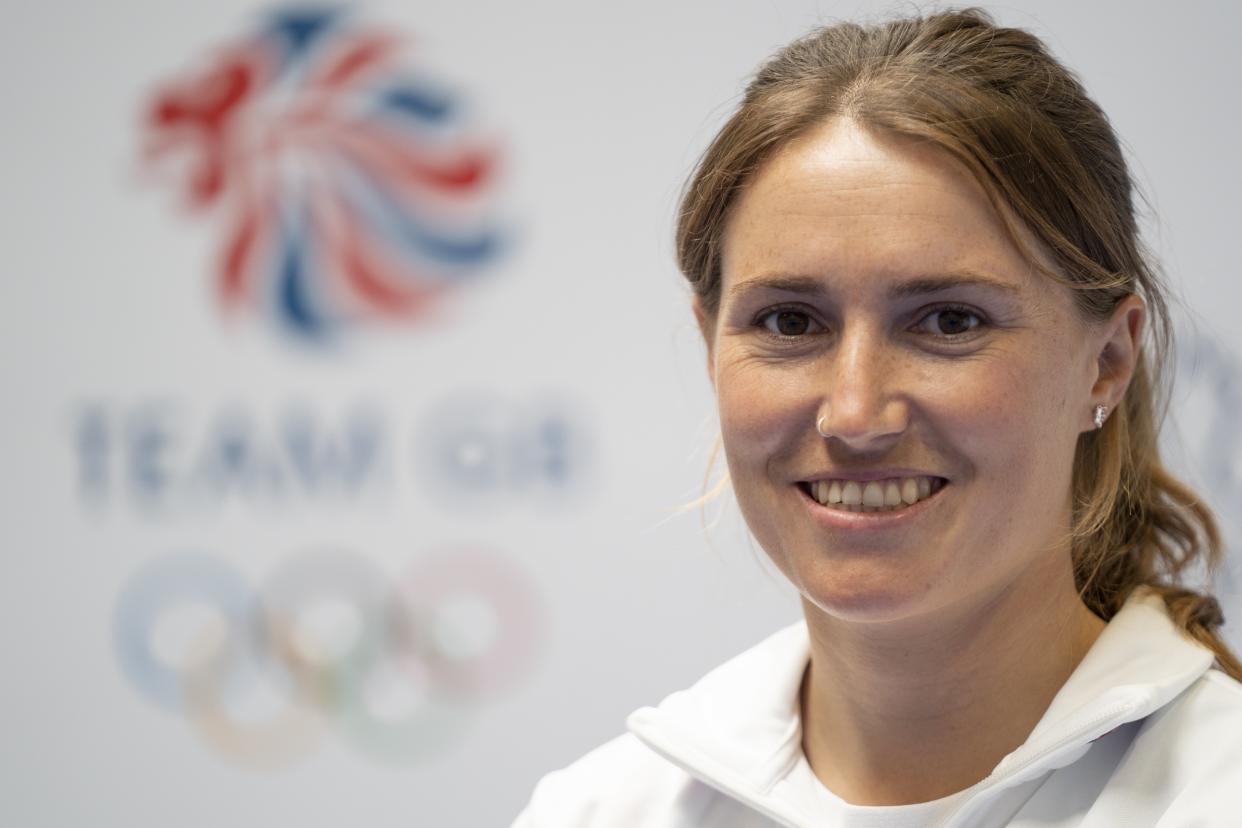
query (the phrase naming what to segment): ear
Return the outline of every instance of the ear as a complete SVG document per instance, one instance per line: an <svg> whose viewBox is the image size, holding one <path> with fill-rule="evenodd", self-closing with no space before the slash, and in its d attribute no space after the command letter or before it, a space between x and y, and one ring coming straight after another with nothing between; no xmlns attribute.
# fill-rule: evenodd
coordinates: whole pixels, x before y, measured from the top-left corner
<svg viewBox="0 0 1242 828"><path fill-rule="evenodd" d="M1121 403L1136 366L1146 321L1146 305L1139 296L1131 294L1119 303L1108 320L1101 326L1095 340L1097 377L1091 391L1091 408L1101 404L1106 406L1110 414ZM1095 428L1088 412L1084 417L1091 423L1090 428Z"/></svg>
<svg viewBox="0 0 1242 828"><path fill-rule="evenodd" d="M692 300L692 306L696 320L706 348L706 365L708 375L714 389L715 383L714 348L715 340L715 320L704 308L700 297L696 294Z"/></svg>

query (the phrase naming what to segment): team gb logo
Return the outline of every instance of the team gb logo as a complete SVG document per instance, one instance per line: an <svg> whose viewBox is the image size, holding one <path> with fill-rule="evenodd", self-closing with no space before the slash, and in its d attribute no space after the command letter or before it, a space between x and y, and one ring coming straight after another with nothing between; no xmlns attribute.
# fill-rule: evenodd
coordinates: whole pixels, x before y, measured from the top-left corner
<svg viewBox="0 0 1242 828"><path fill-rule="evenodd" d="M460 100L442 84L401 60L407 43L387 30L355 26L342 11L293 10L271 15L257 31L219 49L204 69L160 88L146 108L144 161L162 171L177 160L175 183L196 213L208 215L221 227L215 270L216 293L223 308L260 307L303 340L322 340L357 322L384 318L415 319L458 283L485 271L505 246L493 206L498 153L494 141L482 139L467 123Z"/></svg>

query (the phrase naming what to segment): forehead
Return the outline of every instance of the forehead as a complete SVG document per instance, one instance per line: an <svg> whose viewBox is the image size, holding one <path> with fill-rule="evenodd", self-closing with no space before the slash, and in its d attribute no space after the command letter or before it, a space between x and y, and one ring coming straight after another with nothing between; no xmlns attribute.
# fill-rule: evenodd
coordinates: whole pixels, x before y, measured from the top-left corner
<svg viewBox="0 0 1242 828"><path fill-rule="evenodd" d="M1025 293L1040 295L1066 289L1039 275L1012 239L979 182L944 150L908 137L864 128L849 120L838 119L822 125L785 146L762 167L738 198L726 227L722 256L724 300L747 281L782 275L823 279L826 289L847 288L860 281L872 285L948 273L985 274ZM1038 244L1027 235L1027 246L1038 252Z"/></svg>

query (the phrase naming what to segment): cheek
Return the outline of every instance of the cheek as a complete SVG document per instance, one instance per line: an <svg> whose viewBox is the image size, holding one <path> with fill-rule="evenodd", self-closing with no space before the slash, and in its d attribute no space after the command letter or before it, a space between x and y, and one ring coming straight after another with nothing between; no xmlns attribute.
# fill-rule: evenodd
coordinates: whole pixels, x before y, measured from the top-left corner
<svg viewBox="0 0 1242 828"><path fill-rule="evenodd" d="M982 501L1000 514L997 520L1012 528L1016 523L1058 521L1068 494L1077 437L1070 399L1070 383L1064 361L1041 358L1020 358L1011 354L1009 358L980 366L950 394L943 387L929 399L929 419L952 432L947 441L962 454L970 474L983 483L990 497Z"/></svg>
<svg viewBox="0 0 1242 828"><path fill-rule="evenodd" d="M943 444L944 451L959 455L966 467L963 472L992 478L992 485L1010 488L1029 485L1033 476L1046 481L1045 472L1065 466L1071 458L1076 439L1069 403L1069 383L1063 361L1017 351L951 366L927 365L910 376L916 381L909 386L914 431L920 432L919 419L928 429L926 440ZM1040 474L1013 474L1020 468Z"/></svg>
<svg viewBox="0 0 1242 828"><path fill-rule="evenodd" d="M897 452L919 461L941 460L962 462L963 468L949 468L958 474L987 476L994 486L1028 495L1056 483L1070 471L1076 439L1066 358L1047 350L1017 348L985 358L956 362L912 362L890 366L890 393L905 400L910 410L906 444ZM744 463L781 462L816 441L815 420L825 389L805 369L776 365L722 351L716 386L721 428L727 455L740 466L736 471L745 474ZM1028 470L1024 475L1012 474L1014 469Z"/></svg>
<svg viewBox="0 0 1242 828"><path fill-rule="evenodd" d="M1050 461L1062 456L1064 448L1076 444L1077 435L1070 405L1070 373L1068 360L1043 358L1014 363L1013 369L996 380L1004 390L996 395L995 411L991 412L992 418L1009 425L1013 433L1010 443L1015 451L1028 453L1035 457Z"/></svg>
<svg viewBox="0 0 1242 828"><path fill-rule="evenodd" d="M729 453L739 457L779 457L799 430L814 431L815 399L805 389L805 382L793 372L744 362L723 363L717 377L717 396L722 434Z"/></svg>

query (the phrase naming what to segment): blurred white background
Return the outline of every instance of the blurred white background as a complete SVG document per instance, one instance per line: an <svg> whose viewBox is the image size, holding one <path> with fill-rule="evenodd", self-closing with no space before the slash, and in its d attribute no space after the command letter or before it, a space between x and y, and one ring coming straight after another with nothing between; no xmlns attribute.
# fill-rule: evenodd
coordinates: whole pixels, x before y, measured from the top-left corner
<svg viewBox="0 0 1242 828"><path fill-rule="evenodd" d="M821 22L907 12L915 7L888 3L539 2L371 3L349 7L352 24L410 36L401 60L430 74L501 160L485 205L505 229L506 246L487 267L447 292L429 319L347 324L327 340L297 336L272 302L271 267L261 268L254 299L225 310L214 286L225 212L187 213L178 175L144 165L145 115L159 89L214 62L218 48L250 39L279 7L254 3L50 2L7 6L0 42L4 164L0 384L0 537L3 541L0 821L7 825L366 825L507 826L539 777L623 731L625 714L661 699L800 614L795 594L765 562L730 504L678 511L701 494L716 426L702 350L672 253L672 223L680 185L757 65L777 47ZM1242 396L1242 341L1235 247L1241 222L1239 6L1209 2L1154 6L1050 1L987 6L1001 22L1034 30L1080 75L1124 139L1153 208L1147 235L1190 313L1170 451L1220 511L1236 553L1242 556L1242 441L1233 425ZM195 552L275 607L283 572L308 571L327 548L389 585L444 577L438 645L496 670L496 681L418 719L419 695L435 682L417 666L418 642L384 656L415 688L328 688L283 751L281 679L237 708L231 731L184 699L161 708L151 674L126 662L121 638L177 661L212 632L211 593L160 628L121 629L141 574ZM331 658L374 619L336 593L292 636L320 634ZM364 700L379 718L410 716L440 735L383 748L384 737L356 736L344 698ZM1235 644L1242 604L1230 580L1222 596ZM348 585L330 570L325 590Z"/></svg>

